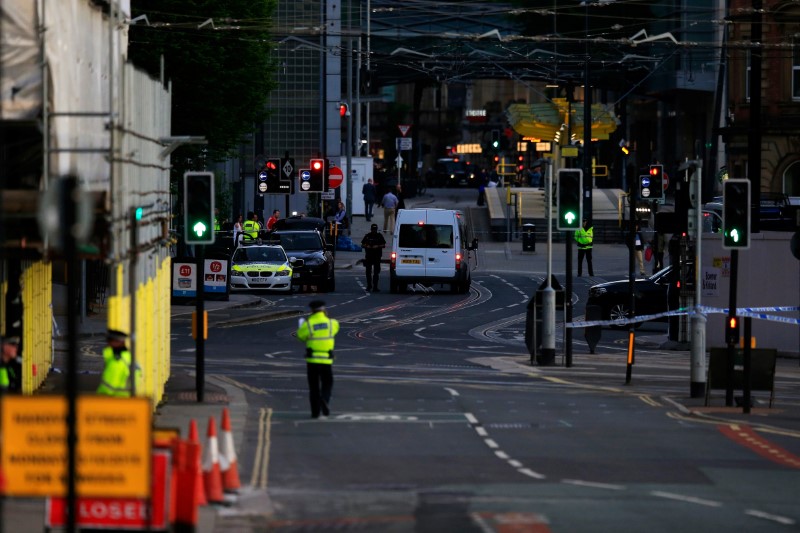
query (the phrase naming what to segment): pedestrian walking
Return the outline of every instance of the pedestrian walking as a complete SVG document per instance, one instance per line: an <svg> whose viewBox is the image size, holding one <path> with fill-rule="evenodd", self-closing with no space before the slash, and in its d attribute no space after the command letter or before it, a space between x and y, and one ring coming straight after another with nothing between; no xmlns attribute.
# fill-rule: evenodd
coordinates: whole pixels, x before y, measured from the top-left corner
<svg viewBox="0 0 800 533"><path fill-rule="evenodd" d="M396 185L396 190L395 194L398 200L396 208L398 209L396 210L404 209L407 207L405 205L404 194L402 190L402 186L399 184Z"/></svg>
<svg viewBox="0 0 800 533"><path fill-rule="evenodd" d="M311 314L305 319L301 319L296 335L299 340L305 343L306 347L305 357L307 370L307 377L312 418L319 418L320 414L326 416L330 415L330 403L333 385L333 376L332 367L334 359L334 353L335 337L339 330L339 322L326 316L325 302L318 300L310 302Z"/></svg>
<svg viewBox="0 0 800 533"><path fill-rule="evenodd" d="M383 231L386 232L388 227L388 231L392 232L394 228L396 211L399 201L396 195L390 190L383 197L381 201L381 205L384 210L384 218Z"/></svg>
<svg viewBox="0 0 800 533"><path fill-rule="evenodd" d="M235 222L233 228L233 234L234 246L238 245L238 235L243 232L243 216L240 214L238 214Z"/></svg>
<svg viewBox="0 0 800 533"><path fill-rule="evenodd" d="M118 397L131 397L131 384L130 380L132 357L130 352L126 346L127 335L119 330L107 330L107 345L103 351L104 367L101 377L101 381L96 394ZM138 395L141 391L141 384L142 376L140 368L136 365L136 390Z"/></svg>
<svg viewBox="0 0 800 533"><path fill-rule="evenodd" d="M643 277L646 273L644 267L643 251L644 249L644 241L640 230L640 226L637 222L635 229L633 240L633 247L636 260L639 266L639 272Z"/></svg>
<svg viewBox="0 0 800 533"><path fill-rule="evenodd" d="M367 291L380 292L379 285L379 281L380 265L386 242L382 234L378 232L378 224L371 224L371 231L364 236L361 242L361 245L365 252L365 258L364 262L366 269L366 273Z"/></svg>
<svg viewBox="0 0 800 533"><path fill-rule="evenodd" d="M272 215L268 220L266 224L266 229L269 231L273 231L275 223L280 219L280 210L276 209L274 209Z"/></svg>
<svg viewBox="0 0 800 533"><path fill-rule="evenodd" d="M2 351L0 355L0 396L4 394L17 394L21 392L22 367L20 358L18 356L19 351L20 337L16 336L10 336L2 339Z"/></svg>
<svg viewBox="0 0 800 533"><path fill-rule="evenodd" d="M653 274L654 274L664 268L664 254L666 243L664 234L660 232L656 232L651 244L653 249L653 259L654 257Z"/></svg>
<svg viewBox="0 0 800 533"><path fill-rule="evenodd" d="M581 278L582 274L583 259L586 258L587 268L589 276L593 276L593 263L592 258L593 236L593 227L590 221L585 217L582 222L582 226L575 232L574 236L578 249L578 259L577 276Z"/></svg>
<svg viewBox="0 0 800 533"><path fill-rule="evenodd" d="M377 192L372 179L370 178L362 187L362 191L365 207L365 217L367 222L371 221L373 214L373 208L377 198Z"/></svg>

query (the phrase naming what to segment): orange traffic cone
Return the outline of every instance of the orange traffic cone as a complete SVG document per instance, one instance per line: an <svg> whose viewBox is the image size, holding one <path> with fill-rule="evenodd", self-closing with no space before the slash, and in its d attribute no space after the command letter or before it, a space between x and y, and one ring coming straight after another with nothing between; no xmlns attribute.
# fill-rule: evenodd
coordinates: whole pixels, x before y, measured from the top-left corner
<svg viewBox="0 0 800 533"><path fill-rule="evenodd" d="M220 458L220 466L222 474L223 489L227 492L234 492L241 487L238 469L238 465L228 408L223 408L221 427Z"/></svg>
<svg viewBox="0 0 800 533"><path fill-rule="evenodd" d="M196 468L197 474L197 481L195 484L197 505L207 505L208 502L205 495L205 491L203 481L203 472L201 460L201 456L199 454ZM189 436L189 442L200 445L199 435L196 421L192 418L190 421Z"/></svg>
<svg viewBox="0 0 800 533"><path fill-rule="evenodd" d="M222 482L222 478L219 461L219 453L215 420L213 416L209 418L207 436L207 443L204 451L202 465L204 486L208 502L215 503L219 503L224 501Z"/></svg>

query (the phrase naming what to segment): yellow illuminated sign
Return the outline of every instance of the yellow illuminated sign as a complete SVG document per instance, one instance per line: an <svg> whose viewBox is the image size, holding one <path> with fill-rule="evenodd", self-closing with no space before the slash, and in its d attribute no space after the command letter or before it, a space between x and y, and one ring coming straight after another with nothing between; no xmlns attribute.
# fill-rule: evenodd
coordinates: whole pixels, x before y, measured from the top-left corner
<svg viewBox="0 0 800 533"><path fill-rule="evenodd" d="M151 418L152 412L148 398L116 398L104 396L82 396L77 399L76 491L79 497L109 497L148 498L150 491ZM0 404L0 422L3 432L2 448L0 452L0 469L4 473L6 484L5 494L15 496L67 496L67 399L60 396L5 396Z"/></svg>

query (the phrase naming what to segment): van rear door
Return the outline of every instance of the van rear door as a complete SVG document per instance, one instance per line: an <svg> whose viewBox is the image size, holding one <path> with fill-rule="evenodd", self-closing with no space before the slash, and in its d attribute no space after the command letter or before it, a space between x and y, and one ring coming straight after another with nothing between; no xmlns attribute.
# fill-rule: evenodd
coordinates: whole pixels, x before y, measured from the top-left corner
<svg viewBox="0 0 800 533"><path fill-rule="evenodd" d="M428 211L426 223L426 276L433 278L444 278L451 279L455 276L457 243L455 241L458 237L456 229L456 221L453 211Z"/></svg>
<svg viewBox="0 0 800 533"><path fill-rule="evenodd" d="M397 236L397 253L395 271L396 275L402 278L453 279L456 274L456 251L460 245L456 218L453 211L443 210L403 210L399 216L400 221Z"/></svg>

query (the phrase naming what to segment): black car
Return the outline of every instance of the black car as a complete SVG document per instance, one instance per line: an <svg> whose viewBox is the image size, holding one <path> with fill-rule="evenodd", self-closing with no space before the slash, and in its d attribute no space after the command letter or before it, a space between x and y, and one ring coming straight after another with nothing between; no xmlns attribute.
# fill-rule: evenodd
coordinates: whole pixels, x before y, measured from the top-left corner
<svg viewBox="0 0 800 533"><path fill-rule="evenodd" d="M331 292L335 290L335 281L333 245L326 243L321 233L315 230L280 230L269 233L268 242L280 243L289 258L302 259L304 263L294 269L292 283L294 287L315 285L320 292Z"/></svg>
<svg viewBox="0 0 800 533"><path fill-rule="evenodd" d="M428 185L436 187L449 187L464 186L477 187L476 171L467 163L458 159L441 158L437 161L434 167L434 183Z"/></svg>
<svg viewBox="0 0 800 533"><path fill-rule="evenodd" d="M640 316L661 313L668 311L668 295L669 285L672 280L674 265L670 265L649 277L634 280L635 315ZM600 283L589 288L587 307L592 305L600 307L602 320L612 320L628 318L630 308L629 287L629 279ZM695 275L690 264L687 273L687 277ZM661 322L667 319L662 317ZM693 278L689 280L693 282Z"/></svg>

